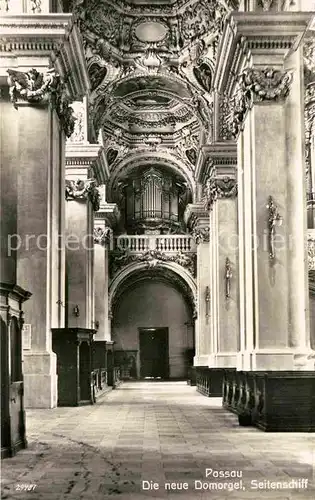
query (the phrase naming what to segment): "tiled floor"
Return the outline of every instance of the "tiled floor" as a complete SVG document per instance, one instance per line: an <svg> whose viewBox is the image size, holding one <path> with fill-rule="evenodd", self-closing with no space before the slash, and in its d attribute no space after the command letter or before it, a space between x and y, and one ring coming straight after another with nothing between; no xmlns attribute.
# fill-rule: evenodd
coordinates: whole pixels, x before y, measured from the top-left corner
<svg viewBox="0 0 315 500"><path fill-rule="evenodd" d="M111 499L132 500L164 499L203 500L232 499L315 500L315 438L314 434L290 433L267 433L251 428L240 428L234 415L222 410L220 399L200 396L194 387L190 387L182 382L139 382L124 384L116 390L106 395L101 402L92 407L68 408L59 408L52 410L33 410L27 412L27 431L29 447L13 458L4 460L2 464L2 499L53 500L57 499L82 500L88 499L99 500ZM220 472L238 477L216 477ZM259 490L252 488L260 482ZM26 485L33 489L25 492Z"/></svg>

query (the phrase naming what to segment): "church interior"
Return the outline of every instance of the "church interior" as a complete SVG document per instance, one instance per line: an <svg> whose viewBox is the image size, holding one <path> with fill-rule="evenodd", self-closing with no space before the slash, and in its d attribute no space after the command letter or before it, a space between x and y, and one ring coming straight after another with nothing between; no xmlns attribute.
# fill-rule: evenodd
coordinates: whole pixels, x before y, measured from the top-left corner
<svg viewBox="0 0 315 500"><path fill-rule="evenodd" d="M1 337L1 422L2 494L4 499L147 499L151 498L312 500L315 496L315 232L315 1L307 0L0 0L0 74L1 242L0 307Z"/></svg>

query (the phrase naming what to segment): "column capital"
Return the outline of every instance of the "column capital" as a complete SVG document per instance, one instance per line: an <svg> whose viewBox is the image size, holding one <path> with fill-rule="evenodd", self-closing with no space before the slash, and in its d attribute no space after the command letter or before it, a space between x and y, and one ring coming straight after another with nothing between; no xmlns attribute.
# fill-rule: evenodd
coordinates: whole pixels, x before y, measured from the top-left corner
<svg viewBox="0 0 315 500"><path fill-rule="evenodd" d="M237 183L236 179L237 159L237 146L235 142L218 143L203 146L203 153L205 160L199 171L199 180L203 185L203 193L202 198L205 210L210 210L213 202L220 198L231 198L237 196Z"/></svg>
<svg viewBox="0 0 315 500"><path fill-rule="evenodd" d="M200 156L202 159L197 166L195 176L197 182L202 183L213 173L214 167L218 175L221 171L225 175L229 175L236 172L235 171L237 164L237 147L236 142L228 141L224 142L218 142L211 144L202 145Z"/></svg>
<svg viewBox="0 0 315 500"><path fill-rule="evenodd" d="M208 211L210 210L214 202L216 202L218 199L233 198L237 196L237 181L234 174L231 175L209 176L205 183L204 190L204 204Z"/></svg>
<svg viewBox="0 0 315 500"><path fill-rule="evenodd" d="M94 212L98 210L100 205L100 195L96 185L96 180L92 179L82 180L83 179L72 180L66 179L66 184L65 193L67 201L74 200L89 200L92 204Z"/></svg>
<svg viewBox="0 0 315 500"><path fill-rule="evenodd" d="M250 67L271 68L275 70L282 70L285 58L291 52L297 49L302 37L313 17L313 13L305 12L252 12L248 13L236 12L227 17L218 51L214 79L214 88L221 94L225 94L231 97L235 92L239 76L245 69Z"/></svg>
<svg viewBox="0 0 315 500"><path fill-rule="evenodd" d="M194 204L188 204L186 208L184 216L187 226L191 229L192 235L194 239L196 244L209 242L210 234L209 215L205 209L203 203L198 203Z"/></svg>
<svg viewBox="0 0 315 500"><path fill-rule="evenodd" d="M119 222L120 216L120 212L118 207L116 203L109 203L102 201L100 205L100 207L97 213L95 213L95 219L98 225L102 221L104 221L107 226L113 229L117 224Z"/></svg>
<svg viewBox="0 0 315 500"><path fill-rule="evenodd" d="M68 141L66 145L66 172L72 176L73 176L85 179L90 175L91 169L93 172L93 176L100 185L104 184L108 178L107 163L104 148L98 144L82 143L77 143Z"/></svg>
<svg viewBox="0 0 315 500"><path fill-rule="evenodd" d="M279 70L272 67L266 67L264 68L247 68L239 75L238 82L238 89L235 94L231 99L232 111L230 118L230 128L232 137L237 138L238 134L243 130L244 122L248 112L252 107L256 103L267 101L280 101L285 99L289 93L290 88L293 78L292 72Z"/></svg>
<svg viewBox="0 0 315 500"><path fill-rule="evenodd" d="M18 14L2 16L0 20L0 46L5 55L0 64L0 79L6 76L6 69L13 68L22 71L28 71L35 66L38 71L43 71L52 65L65 83L67 94L70 100L80 99L89 92L90 84L81 35L78 26L74 21L71 14Z"/></svg>
<svg viewBox="0 0 315 500"><path fill-rule="evenodd" d="M103 226L94 224L94 229L93 235L94 241L94 243L104 246L108 245L110 242L111 235L111 231L110 227Z"/></svg>
<svg viewBox="0 0 315 500"><path fill-rule="evenodd" d="M70 105L70 100L66 91L66 86L59 74L57 74L54 68L48 70L44 73L39 72L35 68L31 68L29 71L23 72L12 69L7 70L8 76L9 92L11 101L16 109L21 105L29 104L30 105L42 105L51 104L52 108L56 110L61 126L64 131L66 136L70 137L73 132L75 123L75 118L73 113L73 109Z"/></svg>

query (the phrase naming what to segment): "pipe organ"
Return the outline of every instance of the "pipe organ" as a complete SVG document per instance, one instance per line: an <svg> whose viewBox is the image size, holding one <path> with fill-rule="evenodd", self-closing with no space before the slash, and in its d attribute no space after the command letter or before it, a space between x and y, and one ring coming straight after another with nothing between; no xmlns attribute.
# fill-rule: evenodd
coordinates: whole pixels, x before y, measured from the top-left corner
<svg viewBox="0 0 315 500"><path fill-rule="evenodd" d="M186 205L189 201L189 191L185 182L173 175L163 172L159 168L151 167L135 174L120 184L120 207L125 220L125 228L128 234L164 234L176 232L180 232L183 228L183 215Z"/></svg>

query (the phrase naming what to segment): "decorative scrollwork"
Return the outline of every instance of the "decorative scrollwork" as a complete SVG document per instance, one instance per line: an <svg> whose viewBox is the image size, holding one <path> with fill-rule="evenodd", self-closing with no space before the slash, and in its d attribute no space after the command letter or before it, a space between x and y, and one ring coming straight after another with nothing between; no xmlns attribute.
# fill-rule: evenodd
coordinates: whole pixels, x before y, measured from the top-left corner
<svg viewBox="0 0 315 500"><path fill-rule="evenodd" d="M89 200L92 204L94 211L98 211L100 207L100 203L101 197L99 192L96 186L96 180L92 179L84 180L79 179L75 181L73 180L66 180L66 189L65 193L66 197L66 200L73 200L82 199Z"/></svg>
<svg viewBox="0 0 315 500"><path fill-rule="evenodd" d="M208 92L210 92L212 87L212 73L213 73L212 69L210 65L207 61L201 61L198 66L194 67L193 70L194 75L197 81L201 86L202 88Z"/></svg>
<svg viewBox="0 0 315 500"><path fill-rule="evenodd" d="M231 137L235 139L237 138L239 134L243 129L244 123L247 113L252 106L252 95L250 90L245 88L241 87L232 99L231 102L231 109L232 109L230 121L230 129Z"/></svg>
<svg viewBox="0 0 315 500"><path fill-rule="evenodd" d="M192 148L190 148L185 151L186 156L192 165L196 165L197 159L197 153L196 149Z"/></svg>
<svg viewBox="0 0 315 500"><path fill-rule="evenodd" d="M59 80L58 85L55 92L52 94L53 100L52 102L55 109L59 118L61 126L65 133L66 137L70 137L74 131L76 118L74 114L74 109L70 106L70 102L71 102L66 93L64 84Z"/></svg>
<svg viewBox="0 0 315 500"><path fill-rule="evenodd" d="M92 91L96 90L101 83L102 83L106 76L108 72L107 68L104 62L99 57L96 61L95 58L90 63L88 69L91 85L91 91Z"/></svg>
<svg viewBox="0 0 315 500"><path fill-rule="evenodd" d="M112 277L123 267L131 263L138 262L145 262L148 268L153 268L158 266L163 262L173 262L178 264L185 268L195 277L196 273L196 253L186 254L183 252L179 252L175 255L168 255L157 250L150 250L140 254L131 254L128 249L117 249L111 252L110 269L110 273Z"/></svg>
<svg viewBox="0 0 315 500"><path fill-rule="evenodd" d="M40 14L42 12L41 7L41 0L30 0L30 4L32 13L38 13Z"/></svg>
<svg viewBox="0 0 315 500"><path fill-rule="evenodd" d="M209 210L214 202L219 198L231 198L237 196L237 191L238 191L236 179L227 176L220 178L213 178L209 177L206 181L203 193L203 197L205 208Z"/></svg>
<svg viewBox="0 0 315 500"><path fill-rule="evenodd" d="M18 100L27 101L31 103L37 103L44 102L49 100L51 91L56 89L57 83L57 75L54 69L50 69L44 74L39 72L34 68L33 68L27 72L23 72L10 69L7 70L10 97L13 104L16 108Z"/></svg>
<svg viewBox="0 0 315 500"><path fill-rule="evenodd" d="M268 11L270 10L273 3L273 0L259 0L259 3L263 9L263 11L267 12Z"/></svg>
<svg viewBox="0 0 315 500"><path fill-rule="evenodd" d="M277 100L285 99L289 92L293 77L291 72L278 70L268 67L263 69L249 68L243 71L239 78L239 89L232 100L231 128L233 137L236 138L243 127L246 116L248 111L252 106L254 102Z"/></svg>
<svg viewBox="0 0 315 500"><path fill-rule="evenodd" d="M289 92L293 77L291 72L278 70L268 67L260 70L253 68L249 68L244 71L241 76L241 87L245 90L250 90L255 98L260 101L269 100L277 100L286 98Z"/></svg>
<svg viewBox="0 0 315 500"><path fill-rule="evenodd" d="M97 227L95 228L94 229L94 243L105 245L109 242L110 234L111 231L110 228L106 227L106 228L101 227Z"/></svg>
<svg viewBox="0 0 315 500"><path fill-rule="evenodd" d="M194 240L197 245L201 243L206 243L210 241L210 227L208 226L198 227L198 226L194 228L192 232L192 236Z"/></svg>
<svg viewBox="0 0 315 500"><path fill-rule="evenodd" d="M70 138L69 137L70 142L75 143L83 143L85 140L86 135L85 116L86 116L83 103L80 103L79 109L76 105L74 112L74 128Z"/></svg>
<svg viewBox="0 0 315 500"><path fill-rule="evenodd" d="M119 151L112 148L109 148L107 151L106 155L107 155L108 164L111 165L116 159L118 155Z"/></svg>
<svg viewBox="0 0 315 500"><path fill-rule="evenodd" d="M228 96L224 95L220 95L219 98L219 139L226 141L233 139L233 135L231 127L230 119L232 111L232 106L233 102Z"/></svg>
<svg viewBox="0 0 315 500"><path fill-rule="evenodd" d="M74 130L75 118L73 113L73 109L70 105L70 100L66 93L65 86L60 77L53 69L49 69L45 74L39 72L34 68L26 72L22 72L10 69L7 69L8 75L9 90L11 101L16 109L18 101L26 101L32 104L51 103L58 115L61 125L64 130L67 137L70 137Z"/></svg>

